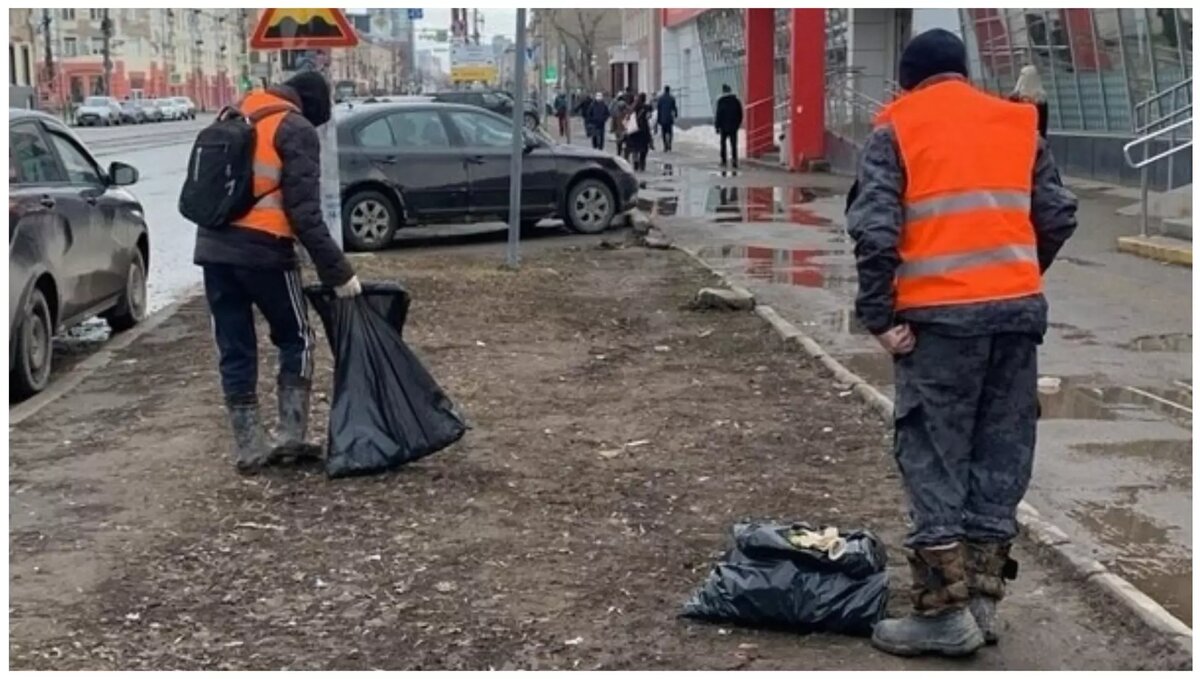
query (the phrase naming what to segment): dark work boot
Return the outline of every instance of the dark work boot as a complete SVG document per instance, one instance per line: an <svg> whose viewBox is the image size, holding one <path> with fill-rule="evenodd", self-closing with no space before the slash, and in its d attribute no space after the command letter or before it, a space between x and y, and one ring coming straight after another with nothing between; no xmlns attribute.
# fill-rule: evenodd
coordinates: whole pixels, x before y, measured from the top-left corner
<svg viewBox="0 0 1200 679"><path fill-rule="evenodd" d="M964 550L960 543L940 548L924 548L906 552L912 573L912 598L914 613L904 618L884 620L876 625L873 632L872 642L875 647L893 655L912 656L930 653L953 657L971 655L985 644L983 636L967 607L969 595L966 582Z"/></svg>
<svg viewBox="0 0 1200 679"><path fill-rule="evenodd" d="M988 645L992 645L998 642L996 615L998 604L1005 594L1005 580L1014 580L1017 573L1017 562L1009 557L1011 543L984 543L968 542L966 546L967 554L966 558L967 578L969 593L969 608Z"/></svg>
<svg viewBox="0 0 1200 679"><path fill-rule="evenodd" d="M277 393L278 401L278 429L275 444L271 455L272 461L291 458L296 461L308 461L320 459L320 448L306 440L311 398L311 387L306 383L279 384Z"/></svg>
<svg viewBox="0 0 1200 679"><path fill-rule="evenodd" d="M270 450L261 422L258 405L250 401L250 403L229 403L228 407L234 442L233 453L235 466L241 473L253 473L267 463L270 455Z"/></svg>

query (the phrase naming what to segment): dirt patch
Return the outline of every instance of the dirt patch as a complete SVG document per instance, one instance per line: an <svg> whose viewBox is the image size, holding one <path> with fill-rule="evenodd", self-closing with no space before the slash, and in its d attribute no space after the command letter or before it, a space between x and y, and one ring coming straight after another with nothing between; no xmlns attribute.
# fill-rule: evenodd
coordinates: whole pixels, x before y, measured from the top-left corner
<svg viewBox="0 0 1200 679"><path fill-rule="evenodd" d="M355 259L363 279L400 279L415 296L406 335L474 427L458 445L391 475L329 482L317 469L282 469L248 480L232 473L204 307L196 303L118 356L112 366L11 432L10 657L14 669L620 669L787 669L964 667L958 663L903 661L871 652L864 640L738 629L679 620L678 609L725 543L728 526L743 518L799 519L873 529L894 546L905 528L885 424L825 378L750 313L714 314L683 310L694 290L714 282L678 253L572 248L529 257L520 273L500 271L497 257L403 254ZM1032 565L1012 606L1011 640L980 655L972 668L1178 666L1150 640L1103 618L1073 590ZM317 390L327 393L333 365L322 344ZM263 402L273 404L270 362L263 353ZM907 605L899 574L891 607ZM313 418L323 424L328 404L320 401Z"/></svg>

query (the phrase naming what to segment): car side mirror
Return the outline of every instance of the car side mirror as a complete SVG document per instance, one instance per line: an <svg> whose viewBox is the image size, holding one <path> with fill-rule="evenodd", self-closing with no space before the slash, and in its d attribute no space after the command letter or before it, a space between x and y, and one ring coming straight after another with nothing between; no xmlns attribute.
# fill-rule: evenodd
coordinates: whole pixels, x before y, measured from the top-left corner
<svg viewBox="0 0 1200 679"><path fill-rule="evenodd" d="M108 174L110 180L110 184L116 186L128 186L136 183L139 178L139 174L136 168L125 163L119 162L112 162L109 167Z"/></svg>

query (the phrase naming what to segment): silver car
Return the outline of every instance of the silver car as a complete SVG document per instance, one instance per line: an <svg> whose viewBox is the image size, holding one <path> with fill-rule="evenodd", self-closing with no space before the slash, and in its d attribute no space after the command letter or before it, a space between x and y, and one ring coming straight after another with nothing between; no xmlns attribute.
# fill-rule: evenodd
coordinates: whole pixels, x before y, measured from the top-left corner
<svg viewBox="0 0 1200 679"><path fill-rule="evenodd" d="M122 109L117 99L106 96L92 96L85 99L75 112L75 120L77 125L84 126L99 126L120 125L122 121Z"/></svg>

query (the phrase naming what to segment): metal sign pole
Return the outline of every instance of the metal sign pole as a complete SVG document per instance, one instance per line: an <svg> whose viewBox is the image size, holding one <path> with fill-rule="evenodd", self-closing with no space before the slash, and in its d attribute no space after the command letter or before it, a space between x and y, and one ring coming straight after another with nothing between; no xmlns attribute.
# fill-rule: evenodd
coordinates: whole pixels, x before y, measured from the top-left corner
<svg viewBox="0 0 1200 679"><path fill-rule="evenodd" d="M522 171L525 143L523 122L524 116L524 106L520 103L525 101L526 59L526 10L518 7L516 19L516 39L514 100L518 103L513 108L513 125L512 152L510 170L510 206L507 256L506 263L511 268L516 268L519 263L519 247Z"/></svg>

